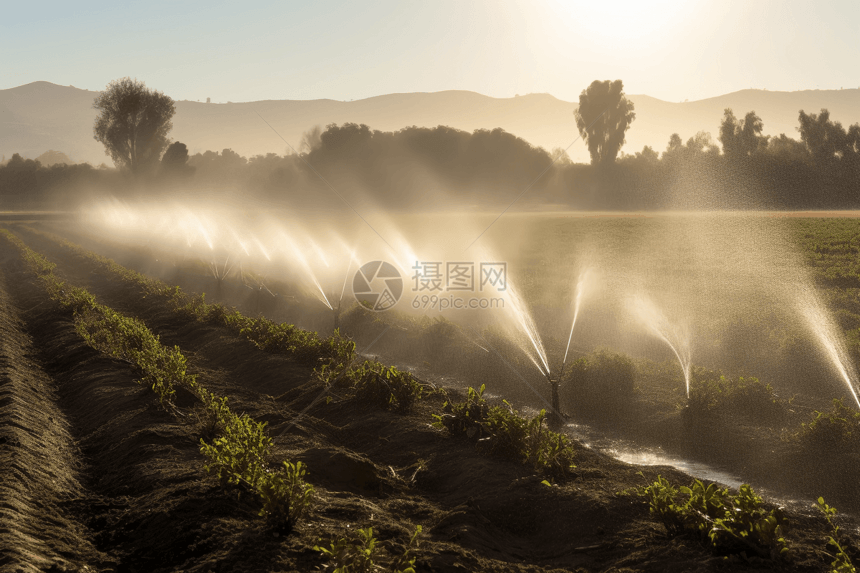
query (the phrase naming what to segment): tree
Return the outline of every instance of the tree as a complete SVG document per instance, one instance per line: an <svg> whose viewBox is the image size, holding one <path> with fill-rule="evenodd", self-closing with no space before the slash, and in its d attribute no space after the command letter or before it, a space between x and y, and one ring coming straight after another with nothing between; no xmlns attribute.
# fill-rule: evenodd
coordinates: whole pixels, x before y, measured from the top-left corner
<svg viewBox="0 0 860 573"><path fill-rule="evenodd" d="M161 160L161 167L164 172L168 174L190 176L193 172L195 168L188 165L189 156L187 146L183 143L177 141L168 146Z"/></svg>
<svg viewBox="0 0 860 573"><path fill-rule="evenodd" d="M322 129L318 125L305 132L302 136L299 146L299 154L308 154L320 147L322 143L321 139Z"/></svg>
<svg viewBox="0 0 860 573"><path fill-rule="evenodd" d="M144 83L127 77L111 82L107 87L95 100L93 108L101 110L94 123L94 139L105 145L106 155L110 156L116 165L136 173L156 165L162 153L169 143L167 135L172 127L172 118L175 112L174 100L158 91L147 89Z"/></svg>
<svg viewBox="0 0 860 573"><path fill-rule="evenodd" d="M169 145L161 160L163 166L167 166L186 165L189 156L186 144L177 141Z"/></svg>
<svg viewBox="0 0 860 573"><path fill-rule="evenodd" d="M737 134L741 129L731 107L724 110L724 117L721 124L718 138L722 145L725 156L734 156L738 155L739 147L739 143L737 139Z"/></svg>
<svg viewBox="0 0 860 573"><path fill-rule="evenodd" d="M837 157L842 158L848 153L854 153L853 142L849 139L849 135L839 122L830 121L828 109L821 109L820 114L805 114L802 109L799 113L799 119L800 125L798 129L804 143L816 162L823 163L832 160ZM858 132L852 129L851 136L855 136Z"/></svg>
<svg viewBox="0 0 860 573"><path fill-rule="evenodd" d="M626 98L623 92L623 84L620 79L613 82L596 80L580 94L579 105L575 113L578 128L589 149L593 165L613 163L625 141L625 134L635 117L633 103Z"/></svg>
<svg viewBox="0 0 860 573"><path fill-rule="evenodd" d="M729 157L749 156L755 153L760 149L764 149L767 145L768 137L761 135L763 128L763 120L753 111L748 112L742 121L738 121L731 108L725 108L724 113L724 118L721 124L719 139L723 147L724 154Z"/></svg>

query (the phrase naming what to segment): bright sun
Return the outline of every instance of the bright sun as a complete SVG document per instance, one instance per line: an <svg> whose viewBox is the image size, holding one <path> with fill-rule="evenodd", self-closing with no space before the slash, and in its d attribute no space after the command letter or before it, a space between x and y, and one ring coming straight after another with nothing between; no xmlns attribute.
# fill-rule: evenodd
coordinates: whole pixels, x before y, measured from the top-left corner
<svg viewBox="0 0 860 573"><path fill-rule="evenodd" d="M558 0L549 0L551 10L569 26L571 30L575 30L585 38L598 41L609 42L639 43L648 46L663 42L670 36L673 29L677 29L702 2L678 0L596 0L581 2Z"/></svg>

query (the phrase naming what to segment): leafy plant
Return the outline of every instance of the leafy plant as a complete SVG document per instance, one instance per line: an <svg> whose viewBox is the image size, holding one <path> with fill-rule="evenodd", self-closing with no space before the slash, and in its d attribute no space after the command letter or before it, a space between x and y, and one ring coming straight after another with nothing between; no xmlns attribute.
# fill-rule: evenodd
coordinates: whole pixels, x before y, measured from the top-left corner
<svg viewBox="0 0 860 573"><path fill-rule="evenodd" d="M371 403L383 408L400 412L407 412L412 410L416 402L424 396L424 388L410 373L391 366L386 366L376 361L365 361L357 365L350 364L340 367L321 366L317 371L317 375L327 385L331 384L350 389L355 399Z"/></svg>
<svg viewBox="0 0 860 573"><path fill-rule="evenodd" d="M840 542L840 538L839 527L832 522L838 510L825 503L823 497L819 497L817 501L817 508L821 511L832 531L828 537L828 546L832 547L835 551L834 560L831 564L831 573L856 573L856 569L850 557L843 546Z"/></svg>
<svg viewBox="0 0 860 573"><path fill-rule="evenodd" d="M686 404L691 413L697 416L721 412L739 412L759 420L762 416L776 417L782 416L785 412L785 403L777 397L771 385L763 383L754 377L748 377L728 378L720 374L719 378L711 376L701 378L694 376L691 385L690 397Z"/></svg>
<svg viewBox="0 0 860 573"><path fill-rule="evenodd" d="M444 401L442 408L444 412L440 415L434 414L434 426L440 429L445 428L452 434L456 436L465 434L470 438L483 436L485 429L484 423L487 419L489 411L489 405L483 396L486 386L482 384L478 390L468 387L466 401L459 403L454 403L449 400Z"/></svg>
<svg viewBox="0 0 860 573"><path fill-rule="evenodd" d="M358 535L352 540L342 537L331 542L328 548L318 545L313 547L315 551L320 551L323 556L328 558L329 562L325 569L333 573L371 573L375 571L387 571L393 573L415 573L415 558L410 556L411 552L418 547L417 539L423 528L419 525L410 540L405 551L391 562L386 569L377 563L384 555L377 541L373 536L373 531L371 527L358 530Z"/></svg>
<svg viewBox="0 0 860 573"><path fill-rule="evenodd" d="M228 411L227 417L224 421L224 435L217 437L210 445L201 439L201 452L210 460L205 467L208 472L213 473L225 484L237 484L244 482L253 488L260 473L265 466L272 442L265 432L266 423L255 421L246 414L237 416Z"/></svg>
<svg viewBox="0 0 860 573"><path fill-rule="evenodd" d="M635 491L648 501L650 512L659 518L670 535L693 534L705 541L716 551L727 553L750 551L762 557L776 558L785 554L787 549L783 531L787 525L787 521L780 509L767 510L761 506L763 501L748 484L742 485L736 495L730 494L727 488L721 488L713 483L706 485L698 479L689 486L675 487L659 475L656 481Z"/></svg>
<svg viewBox="0 0 860 573"><path fill-rule="evenodd" d="M28 267L45 286L49 295L74 314L76 330L85 342L94 348L115 358L128 361L144 372L141 382L150 385L163 406L168 406L175 392L174 384L185 386L202 400L202 432L208 437L215 436L209 444L201 438L201 451L208 459L205 470L215 473L223 484L242 484L256 493L262 502L261 516L265 516L274 526L289 529L304 515L312 499L314 489L303 480L307 470L300 462L295 464L285 461L277 471L270 471L267 461L272 443L265 431L266 423L257 423L246 414L238 417L229 409L227 397L219 398L198 384L194 375L187 374L185 358L178 347L168 348L160 344L159 339L139 320L121 315L108 307L98 304L93 296L84 289L70 287L53 275L54 265L30 249L18 238L1 229L1 234L18 248ZM179 292L177 288L168 296L177 297ZM337 349L350 348L340 345Z"/></svg>
<svg viewBox="0 0 860 573"><path fill-rule="evenodd" d="M265 517L272 524L277 527L289 529L303 517L312 502L315 488L305 482L306 466L299 461L295 464L285 461L279 471L275 472L265 471L254 477L255 481L255 487L263 502L259 515Z"/></svg>
<svg viewBox="0 0 860 573"><path fill-rule="evenodd" d="M803 424L797 437L802 441L817 449L844 449L857 450L860 446L860 413L846 406L842 399L834 399L832 409L827 412L815 411L811 421Z"/></svg>
<svg viewBox="0 0 860 573"><path fill-rule="evenodd" d="M579 414L585 416L616 416L631 404L637 376L637 371L632 359L628 356L604 350L600 350L592 354L569 362L560 383L560 389L563 401L565 396L570 397L570 406Z"/></svg>
<svg viewBox="0 0 860 573"><path fill-rule="evenodd" d="M486 387L482 385L480 389L469 388L465 402L454 403L449 400L443 404L444 414L434 416L434 427L448 429L454 436L465 435L471 438L478 439L489 448L490 452L507 458L516 460L535 469L559 478L567 476L573 468L574 450L567 436L552 431L545 426L546 411L542 410L533 418L522 417L506 400L503 406L490 407L482 395Z"/></svg>

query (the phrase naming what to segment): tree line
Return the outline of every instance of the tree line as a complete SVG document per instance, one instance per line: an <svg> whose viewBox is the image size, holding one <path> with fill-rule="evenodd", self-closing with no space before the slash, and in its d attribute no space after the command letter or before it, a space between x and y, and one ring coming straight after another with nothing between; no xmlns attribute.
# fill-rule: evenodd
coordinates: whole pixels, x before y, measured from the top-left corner
<svg viewBox="0 0 860 573"><path fill-rule="evenodd" d="M228 149L190 155L184 143L169 141L174 109L172 99L127 77L112 83L93 103L100 112L94 126L94 137L104 144L117 169L58 164L45 166L17 155L0 167L0 208L62 208L105 193L123 196L180 197L185 194L217 200L258 200L261 204L325 210L341 200L388 209L498 209L528 191L516 205L522 208L606 209L610 210L689 209L843 209L860 207L860 125L845 128L824 109L815 115L799 111L799 138L763 136L763 120L752 110L740 118L726 108L716 141L702 130L685 141L674 133L661 153L647 146L633 155L620 152L635 116L633 105L624 95L622 81L594 81L581 95L575 121L591 154L591 164L573 164L562 149L547 151L501 129L465 131L443 126L429 128L412 126L386 133L355 122L308 130L297 148L283 155L272 153L246 158Z"/></svg>

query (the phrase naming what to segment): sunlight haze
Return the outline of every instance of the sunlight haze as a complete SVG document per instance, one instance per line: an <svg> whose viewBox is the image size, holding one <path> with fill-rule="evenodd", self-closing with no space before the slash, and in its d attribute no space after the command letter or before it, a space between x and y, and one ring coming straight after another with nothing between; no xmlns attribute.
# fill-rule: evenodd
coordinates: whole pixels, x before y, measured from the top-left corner
<svg viewBox="0 0 860 573"><path fill-rule="evenodd" d="M52 5L36 11L22 4L4 7L0 50L5 56L1 90L41 80L99 91L112 79L125 76L140 78L177 100L239 102L273 99L332 99L346 101L391 93L468 90L498 98L545 92L572 102L593 79L623 78L626 93L647 95L671 102L708 98L748 88L785 91L860 87L860 70L855 63L860 4L855 2L743 1L563 2L559 0L459 2L444 0L435 3L261 2L240 9L228 2L155 2L133 5L98 2Z"/></svg>

